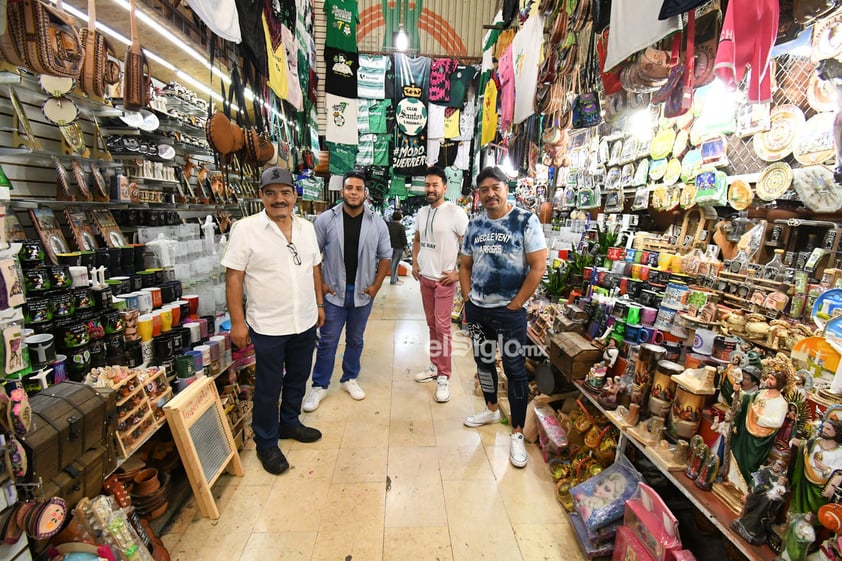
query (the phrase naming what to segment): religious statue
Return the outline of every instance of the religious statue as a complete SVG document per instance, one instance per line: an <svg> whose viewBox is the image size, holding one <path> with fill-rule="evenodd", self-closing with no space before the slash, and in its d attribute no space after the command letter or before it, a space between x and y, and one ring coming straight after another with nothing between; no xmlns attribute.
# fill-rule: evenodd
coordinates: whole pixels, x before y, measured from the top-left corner
<svg viewBox="0 0 842 561"><path fill-rule="evenodd" d="M787 492L786 483L786 464L781 461L776 461L772 465L763 467L753 474L750 493L746 496L743 510L739 518L733 521L730 526L744 539L753 545L757 545L765 542L769 531L777 513L783 504Z"/></svg>
<svg viewBox="0 0 842 561"><path fill-rule="evenodd" d="M818 436L805 442L794 438L791 444L799 448L794 454L795 464L792 477L792 497L790 503L790 511L817 514L820 507L829 501L822 494L823 489L834 470L842 468L842 417L842 411L832 408L825 416L819 429Z"/></svg>
<svg viewBox="0 0 842 561"><path fill-rule="evenodd" d="M735 392L735 399L740 399L740 409L734 419L735 431L731 441L731 451L742 479L737 486L741 489L746 489L745 482L749 481L752 475L765 461L773 446L776 434L784 422L788 409L788 402L783 396L783 392L790 383L791 377L790 373L794 374L794 368L788 358L780 354L774 359L765 359L761 376L761 389L753 395L744 395L740 392Z"/></svg>
<svg viewBox="0 0 842 561"><path fill-rule="evenodd" d="M783 540L781 554L773 561L804 561L806 558L808 547L816 538L815 530L813 526L813 519L814 515L810 513L803 514L790 511L788 518L788 523L786 532Z"/></svg>
<svg viewBox="0 0 842 561"><path fill-rule="evenodd" d="M745 356L741 351L733 351L729 357L729 363L722 373L722 379L720 386L719 401L727 405L731 405L734 392L741 385L743 378L743 372L742 367Z"/></svg>

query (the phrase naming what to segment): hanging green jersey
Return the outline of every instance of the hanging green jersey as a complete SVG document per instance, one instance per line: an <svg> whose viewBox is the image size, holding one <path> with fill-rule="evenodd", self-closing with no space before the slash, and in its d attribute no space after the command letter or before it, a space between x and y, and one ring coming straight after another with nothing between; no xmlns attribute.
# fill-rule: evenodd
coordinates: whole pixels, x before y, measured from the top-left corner
<svg viewBox="0 0 842 561"><path fill-rule="evenodd" d="M342 175L354 169L357 151L357 146L333 143L326 143L330 154L329 163L329 173L336 175Z"/></svg>
<svg viewBox="0 0 842 561"><path fill-rule="evenodd" d="M327 27L325 44L329 47L357 53L357 26L359 19L358 6L356 0L325 0L324 5Z"/></svg>

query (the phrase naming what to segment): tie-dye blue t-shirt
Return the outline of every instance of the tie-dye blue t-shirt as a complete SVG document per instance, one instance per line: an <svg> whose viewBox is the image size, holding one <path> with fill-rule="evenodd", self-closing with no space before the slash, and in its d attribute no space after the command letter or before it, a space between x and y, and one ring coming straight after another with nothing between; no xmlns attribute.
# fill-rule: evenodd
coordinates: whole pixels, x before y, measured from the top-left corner
<svg viewBox="0 0 842 561"><path fill-rule="evenodd" d="M511 211L501 218L492 220L484 213L473 218L469 223L463 240L462 253L471 256L473 260L469 298L477 306L489 308L505 306L511 302L521 287L529 271L526 255L546 248L547 246L542 227L536 215L514 206Z"/></svg>

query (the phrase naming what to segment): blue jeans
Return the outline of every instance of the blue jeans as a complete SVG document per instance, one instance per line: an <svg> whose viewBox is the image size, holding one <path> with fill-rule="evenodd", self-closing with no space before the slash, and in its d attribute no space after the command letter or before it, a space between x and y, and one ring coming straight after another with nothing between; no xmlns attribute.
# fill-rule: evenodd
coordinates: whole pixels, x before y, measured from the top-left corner
<svg viewBox="0 0 842 561"><path fill-rule="evenodd" d="M342 366L342 375L340 382L358 378L360 370L360 359L364 342L364 332L371 309L373 300L366 305L354 308L354 286L348 286L346 290L344 306L336 306L325 300L325 322L321 328L315 365L313 369L312 383L314 387L328 388L332 376L339 339L344 326L346 330L346 342Z"/></svg>
<svg viewBox="0 0 842 561"><path fill-rule="evenodd" d="M255 350L255 379L253 417L254 440L257 448L273 447L277 445L280 425L292 427L301 425L299 418L302 403L306 390L306 383L311 370L313 350L315 345L316 325L302 333L282 336L261 335L250 328L250 334Z"/></svg>
<svg viewBox="0 0 842 561"><path fill-rule="evenodd" d="M398 272L398 268L400 264L400 261L403 255L403 248L393 248L393 251L391 259L391 273L390 284L394 285L398 282L399 278Z"/></svg>
<svg viewBox="0 0 842 561"><path fill-rule="evenodd" d="M473 342L474 357L477 367L479 381L486 403L497 404L498 373L496 367L496 360L498 349L502 357L503 368L508 380L508 396L511 409L511 428L520 428L524 427L528 398L528 379L525 363L525 353L524 348L527 343L527 334L526 309L513 310L504 307L490 308L482 308L466 300L464 307L467 326Z"/></svg>

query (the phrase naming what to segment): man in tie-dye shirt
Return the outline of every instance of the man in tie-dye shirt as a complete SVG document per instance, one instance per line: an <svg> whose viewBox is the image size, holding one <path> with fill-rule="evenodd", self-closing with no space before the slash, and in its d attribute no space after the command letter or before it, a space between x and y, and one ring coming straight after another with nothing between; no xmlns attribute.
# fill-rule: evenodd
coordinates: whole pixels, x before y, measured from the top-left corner
<svg viewBox="0 0 842 561"><path fill-rule="evenodd" d="M524 425L528 400L528 382L525 364L525 346L527 342L525 304L535 291L546 270L547 244L537 216L508 202L508 179L498 167L486 167L476 176L479 199L485 211L470 221L464 237L459 278L464 301L465 319L472 337L478 377L486 404L483 411L465 418L464 424L469 427L477 427L499 421L500 415L497 400L498 374L496 368L496 357L499 350L507 379L512 431L509 460L516 467L524 467L528 461L522 429Z"/></svg>

